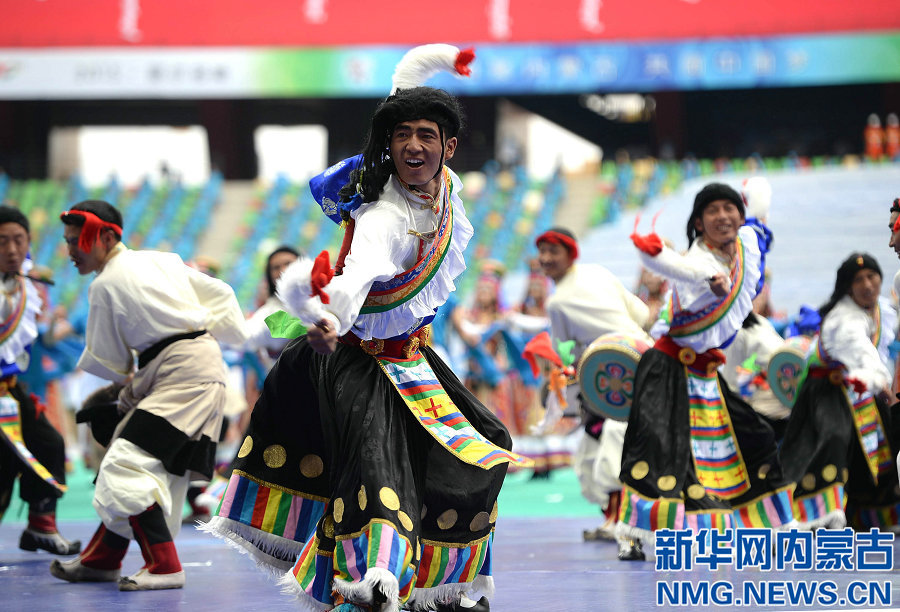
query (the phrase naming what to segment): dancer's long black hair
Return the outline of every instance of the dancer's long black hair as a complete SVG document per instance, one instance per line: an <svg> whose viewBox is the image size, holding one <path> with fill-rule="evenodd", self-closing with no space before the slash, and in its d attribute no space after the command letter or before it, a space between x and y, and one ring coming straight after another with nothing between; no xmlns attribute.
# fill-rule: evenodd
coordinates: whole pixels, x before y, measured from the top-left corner
<svg viewBox="0 0 900 612"><path fill-rule="evenodd" d="M399 90L380 103L373 116L360 167L351 173L349 182L340 189L339 195L342 202L348 202L355 194L360 193L364 202L374 201L379 198L386 182L396 170L394 163L390 156L390 139L395 126L404 121L423 119L433 121L439 126L442 149L449 138L456 137L463 125L463 112L456 98L440 89L423 86ZM350 214L342 211L342 216L348 218Z"/></svg>

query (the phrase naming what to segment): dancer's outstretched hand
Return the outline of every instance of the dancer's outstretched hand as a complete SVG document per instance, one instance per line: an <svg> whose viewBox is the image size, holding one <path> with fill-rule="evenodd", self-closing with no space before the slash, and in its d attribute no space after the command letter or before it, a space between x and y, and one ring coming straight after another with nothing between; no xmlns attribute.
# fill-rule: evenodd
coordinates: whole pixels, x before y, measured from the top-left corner
<svg viewBox="0 0 900 612"><path fill-rule="evenodd" d="M310 345L317 353L324 354L330 354L335 351L338 337L337 332L329 322L324 319L307 330L307 338Z"/></svg>

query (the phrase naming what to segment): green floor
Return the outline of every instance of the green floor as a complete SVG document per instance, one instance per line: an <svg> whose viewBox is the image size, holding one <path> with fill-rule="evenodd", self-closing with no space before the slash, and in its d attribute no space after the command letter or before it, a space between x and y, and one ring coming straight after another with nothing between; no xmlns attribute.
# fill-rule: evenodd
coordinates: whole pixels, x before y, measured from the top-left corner
<svg viewBox="0 0 900 612"><path fill-rule="evenodd" d="M600 517L598 506L589 503L581 496L579 485L571 468L554 471L548 479L531 479L531 471L524 471L508 475L501 493L499 503L502 515L508 517ZM68 491L59 503L57 511L58 520L88 520L97 518L91 503L92 498L94 473L88 470L79 462L67 476ZM19 499L17 491L13 495L13 500L3 520L10 523L27 521L27 506Z"/></svg>

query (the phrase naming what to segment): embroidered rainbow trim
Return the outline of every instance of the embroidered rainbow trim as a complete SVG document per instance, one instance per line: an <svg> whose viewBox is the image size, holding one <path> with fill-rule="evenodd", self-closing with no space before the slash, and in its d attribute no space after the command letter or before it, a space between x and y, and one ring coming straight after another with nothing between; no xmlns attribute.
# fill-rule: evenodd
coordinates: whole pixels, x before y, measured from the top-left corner
<svg viewBox="0 0 900 612"><path fill-rule="evenodd" d="M735 507L733 514L734 526L738 528L776 528L788 524L793 518L793 485L789 485L776 491L768 493L757 499L742 505Z"/></svg>
<svg viewBox="0 0 900 612"><path fill-rule="evenodd" d="M892 505L875 508L857 508L852 514L847 516L848 525L859 531L868 531L874 528L885 530L900 523L900 505Z"/></svg>
<svg viewBox="0 0 900 612"><path fill-rule="evenodd" d="M453 222L453 207L450 201L452 186L452 180L446 168L444 168L444 181L443 213L436 238L429 249L412 269L406 271L387 281L373 283L360 311L360 314L370 314L388 311L410 300L422 290L436 273L449 250L451 242Z"/></svg>
<svg viewBox="0 0 900 612"><path fill-rule="evenodd" d="M10 395L0 396L0 438L5 439L13 451L37 476L62 493L67 490L66 485L59 483L46 467L41 464L26 447L22 433L21 420L19 402Z"/></svg>
<svg viewBox="0 0 900 612"><path fill-rule="evenodd" d="M0 324L0 345L11 337L18 327L21 320L26 309L27 293L24 281L20 277L17 290L21 293L21 298L15 309L5 321Z"/></svg>
<svg viewBox="0 0 900 612"><path fill-rule="evenodd" d="M724 508L686 511L682 500L669 498L647 499L625 484L622 493L622 504L620 508L619 521L637 529L649 532L661 529L690 529L696 532L702 529L713 529L721 531L737 527L768 528L776 528L789 523L793 517L793 501L790 486L768 493L757 499L732 509Z"/></svg>
<svg viewBox="0 0 900 612"><path fill-rule="evenodd" d="M730 293L719 302L714 302L698 312L691 312L675 307L677 299L676 291L672 291L671 302L669 310L672 314L672 323L668 334L673 337L684 337L700 333L713 326L723 318L734 304L740 293L745 274L745 261L744 246L739 236L736 240L736 259L730 275L732 283Z"/></svg>
<svg viewBox="0 0 900 612"><path fill-rule="evenodd" d="M735 442L736 438L729 414L719 388L717 371L699 373L685 365L689 406L691 445L696 475L700 483L707 491L726 499L738 497L751 488L745 463Z"/></svg>
<svg viewBox="0 0 900 612"><path fill-rule="evenodd" d="M496 446L481 435L468 421L445 392L432 369L422 354L418 351L408 359L377 357L379 364L417 420L434 439L463 462L487 469L504 462L530 468L532 462L527 458Z"/></svg>
<svg viewBox="0 0 900 612"><path fill-rule="evenodd" d="M880 475L891 470L894 459L886 437L883 423L873 396L866 391L856 402L852 402L848 393L846 402L852 407L851 411L860 446L865 454L874 483L878 483ZM849 392L844 388L845 394Z"/></svg>
<svg viewBox="0 0 900 612"><path fill-rule="evenodd" d="M622 491L621 502L618 521L644 531L655 531L661 529L679 529L683 528L685 516L684 505L680 499L660 498L651 499L644 497L625 484Z"/></svg>
<svg viewBox="0 0 900 612"><path fill-rule="evenodd" d="M470 583L480 574L491 575L492 565L492 544L493 532L487 536L467 546L453 547L438 542L422 541L422 553L415 585L417 589L430 588L445 584Z"/></svg>
<svg viewBox="0 0 900 612"><path fill-rule="evenodd" d="M230 519L274 535L299 542L304 542L315 530L317 524L325 509L325 501L302 497L299 492L288 492L256 481L240 470L235 470L230 478L228 486L216 512L218 516Z"/></svg>
<svg viewBox="0 0 900 612"><path fill-rule="evenodd" d="M842 483L837 482L830 486L810 495L794 496L793 503L794 518L801 523L810 523L823 518L833 512L843 510L844 506L844 491Z"/></svg>

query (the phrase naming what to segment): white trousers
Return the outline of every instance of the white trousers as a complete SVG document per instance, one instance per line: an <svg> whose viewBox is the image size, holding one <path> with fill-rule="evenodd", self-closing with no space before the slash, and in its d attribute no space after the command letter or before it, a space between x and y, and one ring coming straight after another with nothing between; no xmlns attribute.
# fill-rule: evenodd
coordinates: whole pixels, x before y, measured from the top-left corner
<svg viewBox="0 0 900 612"><path fill-rule="evenodd" d="M177 476L168 472L159 460L128 440L116 437L102 460L97 480L93 502L94 507L107 529L123 537L134 539L129 517L140 514L156 503L161 507L173 540L180 531L184 505L189 482L189 475Z"/></svg>
<svg viewBox="0 0 900 612"><path fill-rule="evenodd" d="M621 489L620 477L622 450L627 423L608 419L604 422L599 441L585 433L581 438L573 460L573 466L581 487L582 493L587 500L598 504L606 510L610 494Z"/></svg>

